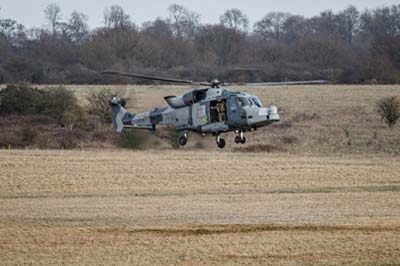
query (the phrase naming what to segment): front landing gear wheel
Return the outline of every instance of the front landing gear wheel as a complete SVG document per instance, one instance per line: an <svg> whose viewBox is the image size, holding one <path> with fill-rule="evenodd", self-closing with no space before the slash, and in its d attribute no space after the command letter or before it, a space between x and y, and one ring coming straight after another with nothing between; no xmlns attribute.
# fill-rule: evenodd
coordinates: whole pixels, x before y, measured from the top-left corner
<svg viewBox="0 0 400 266"><path fill-rule="evenodd" d="M185 146L187 143L188 139L187 137L183 135L184 136L180 136L178 140L178 142L181 146Z"/></svg>
<svg viewBox="0 0 400 266"><path fill-rule="evenodd" d="M240 139L240 143L243 144L247 143L246 142L246 137L242 137L244 138Z"/></svg>
<svg viewBox="0 0 400 266"><path fill-rule="evenodd" d="M226 144L224 139L219 139L219 141L217 141L217 144L220 149L223 149L224 148Z"/></svg>

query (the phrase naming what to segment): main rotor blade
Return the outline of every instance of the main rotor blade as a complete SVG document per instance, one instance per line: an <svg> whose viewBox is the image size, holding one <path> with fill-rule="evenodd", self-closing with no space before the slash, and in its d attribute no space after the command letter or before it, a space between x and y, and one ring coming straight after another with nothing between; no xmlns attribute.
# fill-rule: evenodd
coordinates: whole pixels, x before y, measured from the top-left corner
<svg viewBox="0 0 400 266"><path fill-rule="evenodd" d="M308 81L295 81L275 82L269 82L249 83L224 83L224 86L248 86L269 86L288 85L297 85L316 84L327 84L330 82L326 80L310 80Z"/></svg>
<svg viewBox="0 0 400 266"><path fill-rule="evenodd" d="M145 79L152 80L162 81L175 83L186 84L201 85L208 86L211 84L208 82L197 82L189 80L177 79L161 77L153 76L138 74L121 72L111 71L103 71L102 74L115 75L121 76L125 76L135 78Z"/></svg>

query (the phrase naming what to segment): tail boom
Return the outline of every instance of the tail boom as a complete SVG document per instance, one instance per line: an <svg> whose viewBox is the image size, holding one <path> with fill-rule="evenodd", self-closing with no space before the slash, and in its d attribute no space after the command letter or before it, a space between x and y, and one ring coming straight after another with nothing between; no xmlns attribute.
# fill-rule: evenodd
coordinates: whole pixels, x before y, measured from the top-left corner
<svg viewBox="0 0 400 266"><path fill-rule="evenodd" d="M118 133L122 132L125 126L131 126L132 124L132 120L135 116L136 115L127 111L126 111L122 105L123 101L122 102L120 98L115 97L110 100L110 104L112 111L112 122L113 126Z"/></svg>

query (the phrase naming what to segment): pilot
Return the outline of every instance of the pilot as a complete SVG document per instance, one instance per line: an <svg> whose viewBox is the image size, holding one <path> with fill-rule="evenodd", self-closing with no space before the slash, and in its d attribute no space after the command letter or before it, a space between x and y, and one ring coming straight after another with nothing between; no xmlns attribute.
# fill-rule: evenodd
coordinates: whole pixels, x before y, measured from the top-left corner
<svg viewBox="0 0 400 266"><path fill-rule="evenodd" d="M222 101L218 101L218 102L215 107L216 111L217 109L218 114L218 118L220 122L222 122L226 120L225 113L225 105Z"/></svg>

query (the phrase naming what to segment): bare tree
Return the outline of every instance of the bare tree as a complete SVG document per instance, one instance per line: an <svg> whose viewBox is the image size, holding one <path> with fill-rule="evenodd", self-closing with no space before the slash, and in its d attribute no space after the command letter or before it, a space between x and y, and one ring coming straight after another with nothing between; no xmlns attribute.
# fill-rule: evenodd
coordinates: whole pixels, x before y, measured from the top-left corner
<svg viewBox="0 0 400 266"><path fill-rule="evenodd" d="M208 63L213 63L219 66L226 66L238 63L239 57L245 35L233 29L226 28L222 25L207 25L200 27L199 32L196 37L196 45L201 55L201 58L205 59L209 61ZM210 61L213 59L214 62Z"/></svg>
<svg viewBox="0 0 400 266"><path fill-rule="evenodd" d="M259 35L265 39L273 39L280 40L283 30L284 25L287 19L291 16L289 13L276 12L272 12L265 15L263 19L255 23L254 27L254 31Z"/></svg>
<svg viewBox="0 0 400 266"><path fill-rule="evenodd" d="M23 25L19 24L14 20L10 19L0 19L0 34L1 34L6 37L10 41L16 38L21 34L23 33L25 29Z"/></svg>
<svg viewBox="0 0 400 266"><path fill-rule="evenodd" d="M352 43L353 36L354 36L358 29L359 25L359 18L360 14L356 7L350 5L343 11L338 14L338 16L343 22L343 37L350 43Z"/></svg>
<svg viewBox="0 0 400 266"><path fill-rule="evenodd" d="M306 19L302 16L296 15L290 15L285 21L283 24L283 28L282 29L284 36L284 38L287 43L291 43L303 37L307 34L307 29L305 23Z"/></svg>
<svg viewBox="0 0 400 266"><path fill-rule="evenodd" d="M220 16L220 24L224 25L227 28L247 32L248 28L249 21L247 17L241 10L237 9L229 9L231 10L227 10L224 14Z"/></svg>
<svg viewBox="0 0 400 266"><path fill-rule="evenodd" d="M199 25L200 21L200 15L185 8L183 5L174 4L168 7L169 14L169 18L171 22L175 36L178 38L193 38L196 30Z"/></svg>
<svg viewBox="0 0 400 266"><path fill-rule="evenodd" d="M89 27L87 23L88 18L86 14L77 12L78 11L73 11L69 20L68 25L68 29L71 39L75 42L79 44L81 44L81 43L88 34L89 32Z"/></svg>
<svg viewBox="0 0 400 266"><path fill-rule="evenodd" d="M338 31L338 26L337 17L331 10L327 10L322 12L321 13L317 20L315 20L315 28L317 32L322 33L337 33Z"/></svg>
<svg viewBox="0 0 400 266"><path fill-rule="evenodd" d="M131 28L134 24L131 22L129 14L126 13L122 7L117 5L114 5L109 8L105 8L103 16L104 20L104 24L106 28Z"/></svg>
<svg viewBox="0 0 400 266"><path fill-rule="evenodd" d="M377 39L387 37L394 37L399 35L400 29L400 24L399 20L400 14L400 5L394 5L391 7L385 7L376 9L372 11L368 10L363 13L360 17L360 27L362 31L366 34L370 35L372 38Z"/></svg>
<svg viewBox="0 0 400 266"><path fill-rule="evenodd" d="M61 10L60 6L54 3L50 4L44 9L45 17L46 22L47 20L48 25L51 29L53 33L53 35L56 35L58 27L59 27L61 18L62 18Z"/></svg>
<svg viewBox="0 0 400 266"><path fill-rule="evenodd" d="M142 32L150 35L157 38L164 37L168 37L172 36L172 31L170 23L168 23L168 21L161 19L163 18L158 18L154 21L149 21L142 24Z"/></svg>

